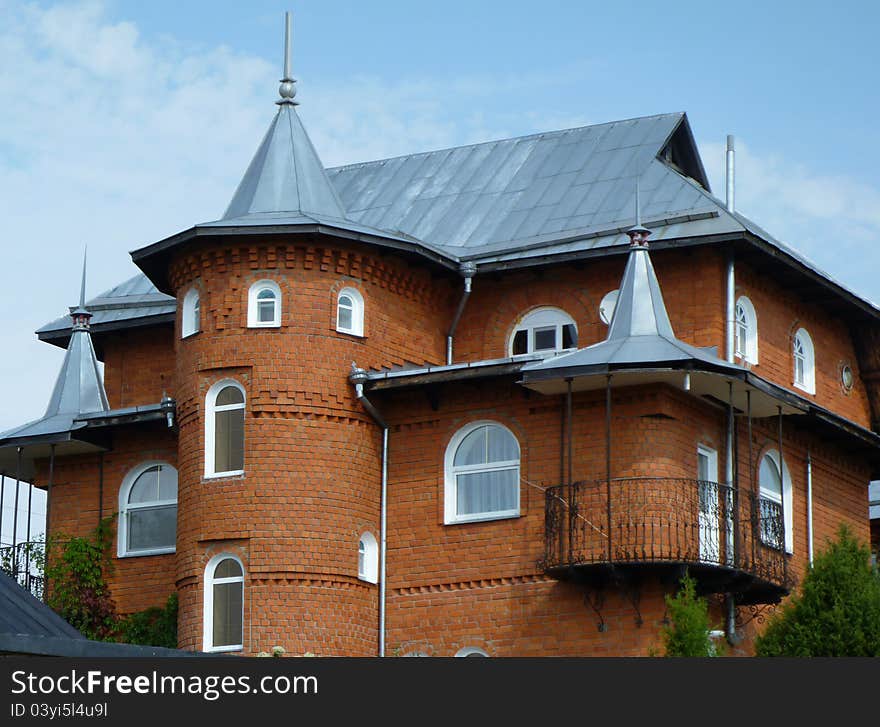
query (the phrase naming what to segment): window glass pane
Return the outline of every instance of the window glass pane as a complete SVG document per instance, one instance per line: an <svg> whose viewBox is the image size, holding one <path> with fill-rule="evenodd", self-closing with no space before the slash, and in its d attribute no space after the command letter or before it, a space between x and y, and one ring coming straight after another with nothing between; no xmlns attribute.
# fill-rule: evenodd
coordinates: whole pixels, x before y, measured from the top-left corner
<svg viewBox="0 0 880 727"><path fill-rule="evenodd" d="M263 289L258 293L257 298L258 301L274 301L275 297L275 293L270 289Z"/></svg>
<svg viewBox="0 0 880 727"><path fill-rule="evenodd" d="M457 514L462 515L497 512L497 511L516 510L518 489L519 467L507 470L461 474L457 476Z"/></svg>
<svg viewBox="0 0 880 727"><path fill-rule="evenodd" d="M535 329L534 334L535 343L534 347L536 351L547 350L552 350L556 348L556 327L549 327L547 328L539 328Z"/></svg>
<svg viewBox="0 0 880 727"><path fill-rule="evenodd" d="M702 452L698 452L698 480L707 481L711 480L709 459L708 455Z"/></svg>
<svg viewBox="0 0 880 727"><path fill-rule="evenodd" d="M214 646L227 646L238 645L242 643L242 618L243 584L239 582L232 583L214 584L213 589L213 635L212 642Z"/></svg>
<svg viewBox="0 0 880 727"><path fill-rule="evenodd" d="M214 571L214 578L220 578L239 577L243 576L242 568L238 562L231 558L226 558L217 565Z"/></svg>
<svg viewBox="0 0 880 727"><path fill-rule="evenodd" d="M366 547L362 538L359 543L358 558L358 572L359 576L365 575L365 565Z"/></svg>
<svg viewBox="0 0 880 727"><path fill-rule="evenodd" d="M350 296L346 295L341 295L338 300L339 307L353 308L353 302Z"/></svg>
<svg viewBox="0 0 880 727"><path fill-rule="evenodd" d="M265 322L275 322L275 301L273 300L266 301L261 299L258 303L258 321L262 323Z"/></svg>
<svg viewBox="0 0 880 727"><path fill-rule="evenodd" d="M177 473L174 468L167 466L159 466L158 481L158 499L162 500L177 499L178 482Z"/></svg>
<svg viewBox="0 0 880 727"><path fill-rule="evenodd" d="M349 330L353 329L353 310L345 308L340 305L338 312L338 328Z"/></svg>
<svg viewBox="0 0 880 727"><path fill-rule="evenodd" d="M804 384L804 361L801 357L797 356L795 358L795 382L800 384Z"/></svg>
<svg viewBox="0 0 880 727"><path fill-rule="evenodd" d="M130 510L127 515L128 519L128 551L134 551L170 547L174 547L176 542L176 528L177 506L171 505L157 508Z"/></svg>
<svg viewBox="0 0 880 727"><path fill-rule="evenodd" d="M576 348L578 341L576 327L572 324L564 324L562 331L562 348Z"/></svg>
<svg viewBox="0 0 880 727"><path fill-rule="evenodd" d="M463 439L455 453L454 462L454 466L471 465L482 464L486 462L487 430L488 426L480 426L471 432Z"/></svg>
<svg viewBox="0 0 880 727"><path fill-rule="evenodd" d="M770 456L766 455L762 458L759 473L759 482L762 493L768 495L774 496L781 501L782 489L779 468Z"/></svg>
<svg viewBox="0 0 880 727"><path fill-rule="evenodd" d="M519 449L517 441L507 430L497 426L490 426L485 428L488 430L488 462L494 462L514 460L519 458Z"/></svg>
<svg viewBox="0 0 880 727"><path fill-rule="evenodd" d="M231 386L227 386L220 391L217 396L215 402L217 406L240 403L244 403L244 397L241 391L237 387Z"/></svg>
<svg viewBox="0 0 880 727"><path fill-rule="evenodd" d="M221 472L243 470L244 434L244 408L215 412L215 472Z"/></svg>
<svg viewBox="0 0 880 727"><path fill-rule="evenodd" d="M135 504L151 502L159 499L159 466L151 466L139 475L132 486L128 501L131 504Z"/></svg>
<svg viewBox="0 0 880 727"><path fill-rule="evenodd" d="M528 330L518 330L515 334L512 349L512 354L515 355L523 354L527 353L528 339Z"/></svg>

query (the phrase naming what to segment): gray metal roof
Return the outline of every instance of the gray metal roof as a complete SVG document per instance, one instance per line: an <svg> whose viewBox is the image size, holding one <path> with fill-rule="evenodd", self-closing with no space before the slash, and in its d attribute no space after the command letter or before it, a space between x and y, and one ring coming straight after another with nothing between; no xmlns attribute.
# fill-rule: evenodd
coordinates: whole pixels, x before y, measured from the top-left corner
<svg viewBox="0 0 880 727"><path fill-rule="evenodd" d="M141 272L131 278L87 301L86 306L92 314L91 329L93 333L100 333L104 331L128 325L173 320L176 309L176 300L172 297L160 292L152 282ZM71 331L69 313L48 323L35 331L40 339L66 346Z"/></svg>
<svg viewBox="0 0 880 727"><path fill-rule="evenodd" d="M622 278L617 301L605 341L573 352L526 365L522 370L524 384L581 372L585 375L635 367L646 368L675 365L684 368L690 363L717 370L746 371L705 350L689 345L675 337L647 247L632 245Z"/></svg>
<svg viewBox="0 0 880 727"><path fill-rule="evenodd" d="M63 637L69 639L86 639L83 635L48 607L6 574L0 572L0 634L27 635L41 637Z"/></svg>
<svg viewBox="0 0 880 727"><path fill-rule="evenodd" d="M314 214L339 219L346 218L345 210L292 104L280 104L278 111L242 179L223 217L228 220L255 213L281 212Z"/></svg>

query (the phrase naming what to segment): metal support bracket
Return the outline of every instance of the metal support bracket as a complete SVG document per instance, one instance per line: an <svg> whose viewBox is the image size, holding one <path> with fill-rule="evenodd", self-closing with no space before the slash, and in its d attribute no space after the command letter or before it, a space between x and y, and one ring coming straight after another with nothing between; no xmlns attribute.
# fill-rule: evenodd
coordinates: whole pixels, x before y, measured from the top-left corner
<svg viewBox="0 0 880 727"><path fill-rule="evenodd" d="M607 632L607 625L602 615L602 609L604 605L604 592L600 587L592 591L589 587L585 587L584 592L584 603L592 609L596 615L598 622L598 631L602 633Z"/></svg>

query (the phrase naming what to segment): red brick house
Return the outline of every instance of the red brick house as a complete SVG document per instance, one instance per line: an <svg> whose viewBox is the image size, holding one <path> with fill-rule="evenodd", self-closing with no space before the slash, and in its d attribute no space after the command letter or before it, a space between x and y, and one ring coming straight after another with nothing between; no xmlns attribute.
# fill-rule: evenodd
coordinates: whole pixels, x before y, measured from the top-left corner
<svg viewBox="0 0 880 727"><path fill-rule="evenodd" d="M160 604L175 590L180 596L179 645L184 649L257 653L281 644L288 652L333 655L642 655L657 647L668 594L687 569L711 599L714 618L738 649L748 652L762 610L790 593L812 555L843 521L868 541L868 482L880 472L880 310L838 284L749 220L712 194L685 114L666 114L325 169L295 111L293 83L287 70L276 115L223 216L131 253L142 274L99 296L37 331L42 340L69 349L46 418L0 435L0 469L49 488L48 531L85 534L104 516L118 512L113 594L122 612Z"/></svg>

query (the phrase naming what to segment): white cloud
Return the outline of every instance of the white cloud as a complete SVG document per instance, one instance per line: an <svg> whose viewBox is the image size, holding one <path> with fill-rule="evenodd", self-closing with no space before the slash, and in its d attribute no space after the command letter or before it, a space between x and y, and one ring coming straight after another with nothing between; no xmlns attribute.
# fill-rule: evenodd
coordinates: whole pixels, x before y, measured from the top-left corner
<svg viewBox="0 0 880 727"><path fill-rule="evenodd" d="M783 242L795 249L856 293L875 301L880 301L880 284L875 265L870 264L880 244L880 188L837 174L823 173L774 154L757 154L748 143L736 140L736 209ZM715 195L724 198L725 145L709 142L699 145Z"/></svg>

